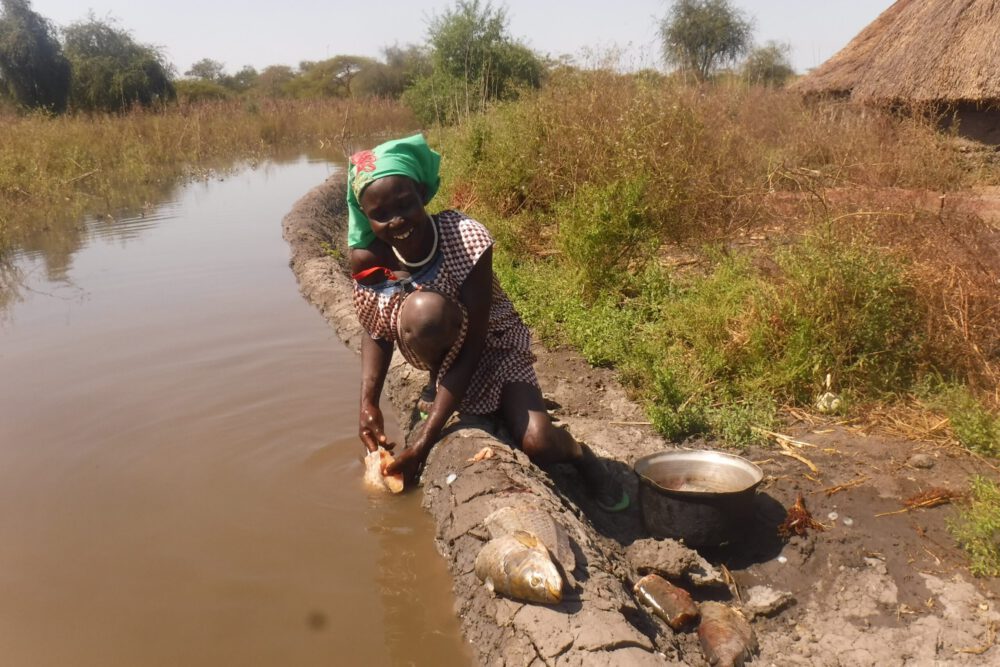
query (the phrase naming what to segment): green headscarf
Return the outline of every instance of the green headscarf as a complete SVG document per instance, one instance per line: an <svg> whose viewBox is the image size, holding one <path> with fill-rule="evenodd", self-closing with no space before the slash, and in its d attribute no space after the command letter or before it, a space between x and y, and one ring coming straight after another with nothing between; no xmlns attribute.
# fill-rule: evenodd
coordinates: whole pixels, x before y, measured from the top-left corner
<svg viewBox="0 0 1000 667"><path fill-rule="evenodd" d="M348 177L347 200L349 217L348 234L348 243L351 248L365 248L375 239L369 221L362 211L359 202L364 189L377 179L392 175L404 175L426 187L425 206L434 197L440 185L439 167L440 155L429 147L421 133L410 137L385 142L371 150L361 151L351 156Z"/></svg>

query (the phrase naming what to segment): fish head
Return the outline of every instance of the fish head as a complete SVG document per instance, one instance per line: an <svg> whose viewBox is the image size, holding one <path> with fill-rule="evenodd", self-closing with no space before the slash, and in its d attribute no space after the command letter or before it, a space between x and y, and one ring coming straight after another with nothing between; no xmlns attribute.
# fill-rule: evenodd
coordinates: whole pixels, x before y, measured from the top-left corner
<svg viewBox="0 0 1000 667"><path fill-rule="evenodd" d="M526 581L533 594L533 598L540 602L554 604L561 602L562 597L563 579L556 566L547 558L537 558L527 573Z"/></svg>

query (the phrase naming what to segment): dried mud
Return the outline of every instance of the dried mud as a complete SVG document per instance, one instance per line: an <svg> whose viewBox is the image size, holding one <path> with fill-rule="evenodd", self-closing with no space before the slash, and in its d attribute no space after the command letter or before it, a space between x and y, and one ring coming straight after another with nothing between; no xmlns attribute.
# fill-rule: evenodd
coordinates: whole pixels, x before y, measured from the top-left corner
<svg viewBox="0 0 1000 667"><path fill-rule="evenodd" d="M962 489L971 473L998 475L989 464L958 451L868 434L844 424L799 422L784 430L807 445L796 450L816 466L818 473L776 448L756 448L744 453L764 469L766 477L755 502L755 518L745 542L702 553L713 565L725 565L732 578L731 586L696 586L680 581L698 601L717 600L744 607L761 647L753 665L988 665L1000 663L1000 649L994 645L1000 621L996 582L971 578L964 556L947 533L945 522L956 510L950 505L876 517L903 508L903 500L931 487ZM631 588L639 577L625 557L626 546L647 537L636 502L624 514L604 514L587 499L572 468L557 465L543 471L505 444L502 429L489 420L453 423L427 462L422 482L423 503L435 520L437 548L449 565L464 633L483 665L706 664L695 632L675 633L637 603ZM672 446L657 436L609 370L591 368L571 351L539 349L536 366L552 415L602 456L636 499L638 486L630 465L641 456ZM491 595L472 573L475 555L489 537L482 520L498 507L523 503L547 510L567 528L576 549L576 587L555 607L518 603ZM323 313L343 341L357 351L362 333L352 307L350 281L345 272L343 185L336 176L304 196L284 219L284 234L291 247L291 265L305 297ZM415 424L415 399L426 377L394 356L385 390L405 425ZM776 529L800 492L813 516L828 528L783 542ZM487 444L497 453L486 460L468 461ZM920 468L908 464L916 452L927 455ZM830 496L823 490L853 482L859 482ZM773 593L780 605L756 604ZM712 447L712 442L688 442L687 447Z"/></svg>

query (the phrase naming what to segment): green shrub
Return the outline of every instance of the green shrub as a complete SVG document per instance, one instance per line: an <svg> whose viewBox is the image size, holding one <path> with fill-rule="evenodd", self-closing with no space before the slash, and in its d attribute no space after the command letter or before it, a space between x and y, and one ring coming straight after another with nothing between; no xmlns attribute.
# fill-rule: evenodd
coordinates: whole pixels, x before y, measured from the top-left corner
<svg viewBox="0 0 1000 667"><path fill-rule="evenodd" d="M554 213L558 222L557 242L565 263L572 268L586 298L593 299L599 291L610 288L614 289L622 285L624 273L642 268L659 244L659 236L650 217L645 200L645 180L640 178L618 180L603 186L585 185L572 197L560 202Z"/></svg>
<svg viewBox="0 0 1000 667"><path fill-rule="evenodd" d="M202 79L182 79L174 82L175 91L179 102L188 104L212 101L226 100L235 95L233 91L216 82Z"/></svg>
<svg viewBox="0 0 1000 667"><path fill-rule="evenodd" d="M778 405L813 405L829 373L843 405L859 405L908 392L922 375L937 372L973 374L971 349L992 350L985 334L974 340L944 317L941 300L961 287L930 293L925 280L932 262L912 251L885 222L906 220L908 213L887 210L885 201L831 202L843 184L852 192L898 192L890 187L954 189L975 179L928 119L864 111L840 104L806 105L796 96L735 81L714 86L685 86L672 77L624 76L608 71L581 72L566 68L553 71L542 90L441 131L435 138L444 155L443 196L486 222L498 240L501 279L527 321L547 344L573 345L592 362L617 368L623 380L648 407L651 421L670 438L711 431L735 444L758 439L752 427L771 425ZM696 269L671 272L672 258L660 253L667 246L695 257Z"/></svg>
<svg viewBox="0 0 1000 667"><path fill-rule="evenodd" d="M711 430L736 446L758 439L752 426L771 426L778 404L810 405L823 389L826 374L833 374L836 391L862 399L874 399L908 388L914 380L923 355L920 310L906 276L905 267L876 250L809 240L780 252L777 275L758 272L747 256L712 253L714 265L706 274L681 280L652 265L641 271L604 274L617 277L617 282L592 291L576 277L586 272L568 252L557 259L518 261L501 252L497 270L520 312L546 343L576 346L591 363L619 368L623 379L648 406L651 421L665 435L675 439ZM610 260L584 256L591 265Z"/></svg>
<svg viewBox="0 0 1000 667"><path fill-rule="evenodd" d="M960 385L946 384L931 390L928 402L932 407L945 413L948 418L955 435L961 444L970 450L994 457L1000 456L1000 415L993 413L966 388Z"/></svg>
<svg viewBox="0 0 1000 667"><path fill-rule="evenodd" d="M949 523L949 528L955 538L971 557L970 569L973 574L979 576L1000 576L1000 485L983 477L974 477L971 482L970 496L966 505L961 509L957 518Z"/></svg>

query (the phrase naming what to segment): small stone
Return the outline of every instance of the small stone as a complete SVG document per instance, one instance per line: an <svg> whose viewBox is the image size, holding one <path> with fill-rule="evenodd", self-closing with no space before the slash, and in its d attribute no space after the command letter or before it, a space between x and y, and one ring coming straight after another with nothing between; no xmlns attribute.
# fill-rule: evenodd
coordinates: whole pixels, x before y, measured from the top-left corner
<svg viewBox="0 0 1000 667"><path fill-rule="evenodd" d="M835 521L839 518L839 514L836 512L830 512L827 516L830 521Z"/></svg>
<svg viewBox="0 0 1000 667"><path fill-rule="evenodd" d="M923 469L929 469L934 467L935 462L931 456L921 453L913 454L908 460L906 464L914 468Z"/></svg>
<svg viewBox="0 0 1000 667"><path fill-rule="evenodd" d="M446 484L451 485L457 478L457 474L453 473L450 473L446 478L445 480Z"/></svg>
<svg viewBox="0 0 1000 667"><path fill-rule="evenodd" d="M844 525L849 527L853 525L854 521L850 517L846 517L842 520Z"/></svg>
<svg viewBox="0 0 1000 667"><path fill-rule="evenodd" d="M638 599L652 610L654 614L662 619L675 632L680 630L699 617L699 610L688 592L672 584L656 574L648 574L636 583L634 587L634 593Z"/></svg>
<svg viewBox="0 0 1000 667"><path fill-rule="evenodd" d="M768 586L755 586L746 591L746 599L743 605L744 610L752 617L761 616L769 616L782 610L794 601L793 595L786 591L778 591Z"/></svg>
<svg viewBox="0 0 1000 667"><path fill-rule="evenodd" d="M786 564L788 560L787 557L783 556L784 555L779 555L776 559L778 563L782 564Z"/></svg>
<svg viewBox="0 0 1000 667"><path fill-rule="evenodd" d="M832 392L827 391L817 399L816 406L817 410L822 413L827 414L835 412L839 409L842 403L841 398Z"/></svg>

